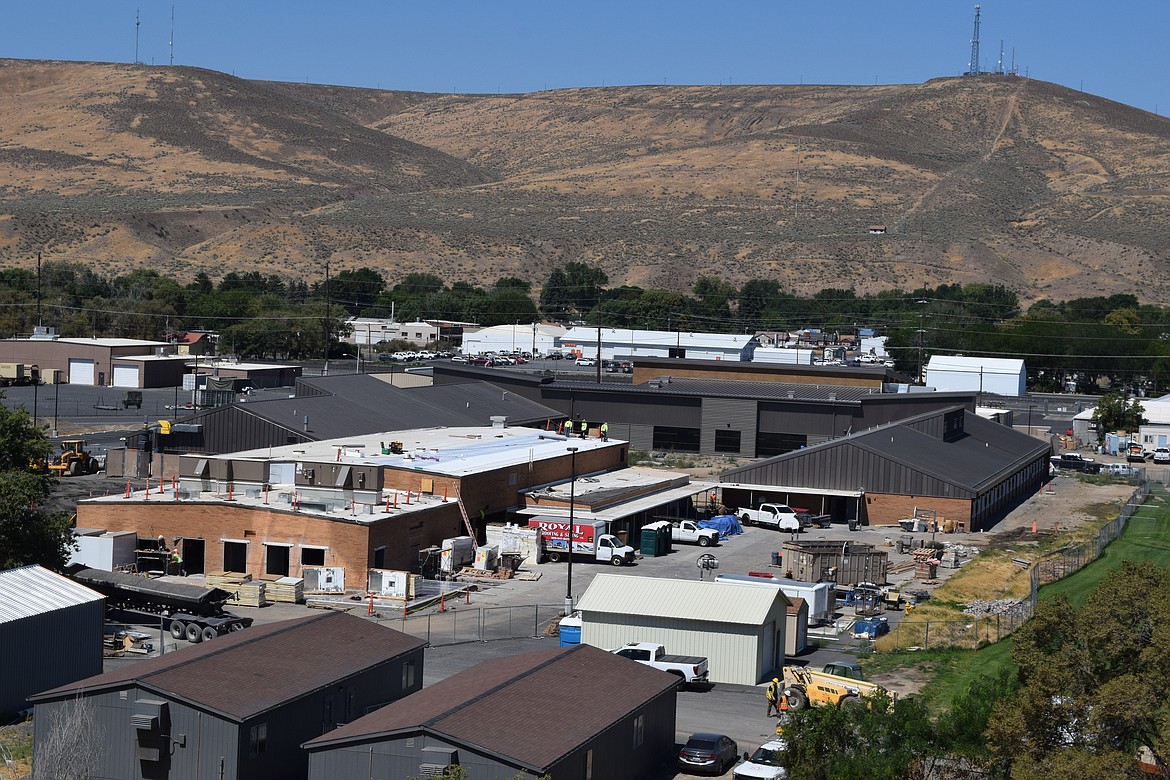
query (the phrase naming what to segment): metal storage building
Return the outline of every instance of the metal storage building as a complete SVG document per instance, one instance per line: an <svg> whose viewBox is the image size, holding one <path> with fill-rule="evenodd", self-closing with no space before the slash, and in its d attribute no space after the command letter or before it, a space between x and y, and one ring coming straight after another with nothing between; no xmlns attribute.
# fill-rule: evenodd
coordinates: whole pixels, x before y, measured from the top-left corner
<svg viewBox="0 0 1170 780"><path fill-rule="evenodd" d="M582 616L582 643L609 649L637 640L662 643L670 654L707 656L711 682L755 685L783 666L789 600L780 590L730 582L680 580L602 573L595 577L577 604Z"/></svg>
<svg viewBox="0 0 1170 780"><path fill-rule="evenodd" d="M1023 360L982 357L973 357L942 355L932 355L925 368L925 384L941 391L975 391L981 393L992 393L1004 396L1021 397L1026 394L1026 368Z"/></svg>
<svg viewBox="0 0 1170 780"><path fill-rule="evenodd" d="M0 716L11 715L27 708L26 697L44 689L67 684L101 672L104 617L104 598L101 594L37 565L0 571L0 647L5 648L6 661L0 664Z"/></svg>
<svg viewBox="0 0 1170 780"><path fill-rule="evenodd" d="M435 777L456 764L465 770L468 780L494 780L519 774L547 776L553 780L631 780L648 777L674 757L677 677L592 647L573 645L485 661L306 744L310 780L366 780L370 778Z"/></svg>
<svg viewBox="0 0 1170 780"><path fill-rule="evenodd" d="M352 615L333 612L252 628L117 669L31 697L36 706L34 746L45 745L56 715L82 701L92 705L94 725L102 734L94 777L122 780L145 778L221 778L225 780L274 780L307 775L307 757L300 744L362 716L365 712L421 689L424 641Z"/></svg>
<svg viewBox="0 0 1170 780"><path fill-rule="evenodd" d="M984 418L958 405L856 433L795 452L728 470L720 475L722 500L730 507L754 506L768 500L808 507L821 496L829 497L824 509L837 521L852 520L873 523L892 523L923 510L931 511L941 524L945 520L972 530L985 530L1040 487L1048 472L1049 443Z"/></svg>

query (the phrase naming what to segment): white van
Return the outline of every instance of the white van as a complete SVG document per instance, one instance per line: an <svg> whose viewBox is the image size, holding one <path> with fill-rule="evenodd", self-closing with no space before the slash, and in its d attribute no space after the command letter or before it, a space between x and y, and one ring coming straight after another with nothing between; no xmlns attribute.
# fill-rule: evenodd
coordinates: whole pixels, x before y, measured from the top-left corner
<svg viewBox="0 0 1170 780"><path fill-rule="evenodd" d="M1116 477L1130 477L1135 475L1135 469L1127 463L1111 463L1107 464L1102 464L1101 473Z"/></svg>

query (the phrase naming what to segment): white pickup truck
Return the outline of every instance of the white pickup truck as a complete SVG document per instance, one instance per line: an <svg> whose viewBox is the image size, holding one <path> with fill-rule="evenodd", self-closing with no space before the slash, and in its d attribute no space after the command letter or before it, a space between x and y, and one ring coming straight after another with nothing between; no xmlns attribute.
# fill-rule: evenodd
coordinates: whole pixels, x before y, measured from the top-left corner
<svg viewBox="0 0 1170 780"><path fill-rule="evenodd" d="M737 512L740 521L744 526L755 525L770 527L779 530L795 533L799 532L805 524L802 519L802 515L808 516L806 512L800 512L787 505L772 503L762 503L758 509L740 508Z"/></svg>
<svg viewBox="0 0 1170 780"><path fill-rule="evenodd" d="M719 541L719 532L713 529L700 528L695 521L688 520L672 521L672 540L676 542L691 543L704 547L717 545Z"/></svg>
<svg viewBox="0 0 1170 780"><path fill-rule="evenodd" d="M706 682L708 678L708 660L704 657L695 657L666 655L664 645L648 642L634 642L612 651L613 653L680 677L680 687L690 683L699 683Z"/></svg>

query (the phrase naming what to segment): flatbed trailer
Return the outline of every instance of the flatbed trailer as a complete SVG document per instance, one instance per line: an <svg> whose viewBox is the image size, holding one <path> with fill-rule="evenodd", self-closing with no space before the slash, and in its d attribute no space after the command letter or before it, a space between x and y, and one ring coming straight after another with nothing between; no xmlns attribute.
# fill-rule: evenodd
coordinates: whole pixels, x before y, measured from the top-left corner
<svg viewBox="0 0 1170 780"><path fill-rule="evenodd" d="M107 607L120 608L160 615L168 619L168 629L173 637L196 643L213 639L220 635L241 630L252 625L252 618L238 616L224 610L223 606L233 595L230 591L190 584L164 581L131 574L87 568L75 572L72 576L75 580L103 594L106 598Z"/></svg>

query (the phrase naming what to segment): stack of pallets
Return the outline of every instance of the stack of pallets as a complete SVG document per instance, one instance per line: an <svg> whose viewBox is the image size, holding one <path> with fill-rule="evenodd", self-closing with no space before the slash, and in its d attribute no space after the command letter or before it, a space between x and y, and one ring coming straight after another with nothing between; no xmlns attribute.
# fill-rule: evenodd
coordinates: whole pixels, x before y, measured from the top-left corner
<svg viewBox="0 0 1170 780"><path fill-rule="evenodd" d="M267 582L266 597L273 602L294 603L300 603L304 602L303 588L304 578L282 577L273 581Z"/></svg>
<svg viewBox="0 0 1170 780"><path fill-rule="evenodd" d="M234 590L243 583L250 582L252 578L250 574L234 572L216 571L218 572L209 572L205 574L206 584L210 587L216 587L231 591Z"/></svg>
<svg viewBox="0 0 1170 780"><path fill-rule="evenodd" d="M259 607L267 606L266 593L266 582L244 582L236 587L234 597L226 603L236 606Z"/></svg>

